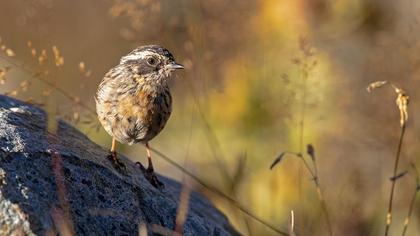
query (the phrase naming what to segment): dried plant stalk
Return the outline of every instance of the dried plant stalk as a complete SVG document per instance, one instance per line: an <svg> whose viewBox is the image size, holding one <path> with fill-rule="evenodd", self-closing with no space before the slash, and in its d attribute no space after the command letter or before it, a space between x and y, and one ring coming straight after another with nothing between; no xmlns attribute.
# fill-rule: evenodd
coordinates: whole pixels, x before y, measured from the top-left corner
<svg viewBox="0 0 420 236"><path fill-rule="evenodd" d="M368 85L367 90L368 92L372 92L374 89L379 88L388 83L388 81L375 81L377 82L373 82Z"/></svg>
<svg viewBox="0 0 420 236"><path fill-rule="evenodd" d="M175 223L175 227L174 232L178 233L179 235L183 235L183 230L186 219L187 218L189 201L190 197L190 192L191 192L190 188L186 182L188 181L184 181L184 184L180 194L179 206L178 207Z"/></svg>
<svg viewBox="0 0 420 236"><path fill-rule="evenodd" d="M296 236L295 229L295 219L294 212L292 209L291 212L289 223L289 235L292 236Z"/></svg>
<svg viewBox="0 0 420 236"><path fill-rule="evenodd" d="M310 158L312 162L313 168L313 170L311 167L307 161L306 161L305 157L302 153L298 153L287 151L283 152L275 159L270 167L270 169L279 164L284 157L288 154L295 157L299 158L303 163L305 167L311 176L314 182L318 198L320 202L321 208L325 216L326 221L328 229L329 235L333 235L332 226L328 209L324 196L320 183L318 175L318 170L315 155L315 149L313 145L308 143L306 153Z"/></svg>
<svg viewBox="0 0 420 236"><path fill-rule="evenodd" d="M404 221L404 225L402 233L402 236L405 236L408 229L408 226L410 222L412 213L414 208L415 202L415 200L417 196L417 194L420 190L420 180L418 171L415 165L413 164L411 164L413 171L415 174L415 179L416 183L415 190L413 193L408 212L406 217Z"/></svg>
<svg viewBox="0 0 420 236"><path fill-rule="evenodd" d="M396 101L396 105L399 111L400 115L400 124L401 130L397 148L394 165L393 174L391 178L391 187L389 200L388 205L388 209L386 217L385 236L387 236L392 222L392 215L394 195L396 183L397 180L405 174L398 175L398 170L399 162L401 154L402 146L406 128L406 126L408 119L408 109L409 97L404 90L387 81L377 81L370 84L367 89L370 93L374 89L379 88L386 84L390 85L394 90L397 95Z"/></svg>

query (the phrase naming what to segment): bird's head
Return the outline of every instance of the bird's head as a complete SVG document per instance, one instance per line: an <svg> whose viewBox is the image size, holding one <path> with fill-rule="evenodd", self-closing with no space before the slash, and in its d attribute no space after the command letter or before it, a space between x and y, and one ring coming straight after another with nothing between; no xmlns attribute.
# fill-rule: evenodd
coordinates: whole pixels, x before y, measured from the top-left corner
<svg viewBox="0 0 420 236"><path fill-rule="evenodd" d="M134 72L142 77L147 79L158 80L165 80L170 77L171 73L175 70L185 68L180 64L178 64L175 60L174 56L165 48L161 46L156 45L140 46L134 50L127 55L121 58L120 65L129 66Z"/></svg>

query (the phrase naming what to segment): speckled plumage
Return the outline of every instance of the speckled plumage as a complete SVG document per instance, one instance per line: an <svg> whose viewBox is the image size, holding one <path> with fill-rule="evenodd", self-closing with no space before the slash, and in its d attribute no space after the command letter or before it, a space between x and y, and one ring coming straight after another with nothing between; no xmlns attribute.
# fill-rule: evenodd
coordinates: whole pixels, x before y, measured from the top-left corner
<svg viewBox="0 0 420 236"><path fill-rule="evenodd" d="M105 76L99 86L96 97L96 105L98 117L103 127L113 138L122 143L127 143L131 144L139 142L146 143L157 135L164 127L171 114L172 106L172 99L168 85L168 81L171 77L172 70L183 68L178 64L176 64L173 55L166 49L159 46L152 45L148 46L139 47L127 55L121 58L120 64L110 70ZM148 62L156 62L155 66Z"/></svg>

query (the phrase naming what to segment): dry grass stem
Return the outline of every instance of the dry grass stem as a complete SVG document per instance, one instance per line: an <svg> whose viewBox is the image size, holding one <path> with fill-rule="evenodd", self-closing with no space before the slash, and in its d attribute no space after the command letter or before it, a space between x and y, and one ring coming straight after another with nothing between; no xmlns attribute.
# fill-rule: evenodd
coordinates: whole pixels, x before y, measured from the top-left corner
<svg viewBox="0 0 420 236"><path fill-rule="evenodd" d="M410 203L408 212L406 217L404 221L403 231L402 232L402 236L405 236L408 229L409 223L410 223L412 214L414 209L415 202L417 195L420 190L420 179L418 171L416 166L412 162L411 166L413 171L415 175L415 187Z"/></svg>
<svg viewBox="0 0 420 236"><path fill-rule="evenodd" d="M294 212L292 209L290 213L289 228L289 234L290 236L294 236L296 235L295 232L295 219Z"/></svg>
<svg viewBox="0 0 420 236"><path fill-rule="evenodd" d="M189 186L188 185L184 183L183 187L180 194L180 198L177 213L175 223L175 232L181 235L183 235L183 229L188 213L188 205L190 197L191 190Z"/></svg>
<svg viewBox="0 0 420 236"><path fill-rule="evenodd" d="M377 88L384 87L382 86L386 84L392 87L394 91L397 95L396 101L396 105L399 111L400 115L400 135L398 143L397 150L395 155L395 159L392 178L390 178L391 182L391 187L389 200L388 205L388 209L386 217L385 232L385 236L389 234L390 227L392 223L392 216L394 195L396 183L398 179L405 175L406 173L398 174L398 169L401 153L403 141L406 129L406 124L408 120L408 109L409 97L404 90L387 81L377 81L368 85L368 91L370 92Z"/></svg>
<svg viewBox="0 0 420 236"><path fill-rule="evenodd" d="M299 158L303 163L306 169L310 174L315 185L318 198L320 202L321 208L325 216L328 229L329 235L333 235L331 222L328 209L323 193L319 180L317 164L315 154L315 149L312 144L308 144L307 147L306 154L311 158L313 169L306 160L304 154L300 153L293 152L287 151L282 152L273 162L270 167L270 169L279 164L286 155L290 155Z"/></svg>
<svg viewBox="0 0 420 236"><path fill-rule="evenodd" d="M281 235L289 235L284 231L279 229L275 226L272 225L246 208L236 200L218 189L206 183L198 177L188 170L179 164L174 161L166 155L150 146L151 151L159 157L163 159L170 164L180 170L186 175L211 192L225 199L229 202L235 207L239 210L258 222L277 233Z"/></svg>

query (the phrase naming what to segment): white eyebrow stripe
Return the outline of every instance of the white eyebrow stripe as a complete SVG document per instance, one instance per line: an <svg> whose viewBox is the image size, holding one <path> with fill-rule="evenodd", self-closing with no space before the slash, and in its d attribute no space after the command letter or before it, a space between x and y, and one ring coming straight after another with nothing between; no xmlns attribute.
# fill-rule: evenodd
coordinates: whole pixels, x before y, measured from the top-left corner
<svg viewBox="0 0 420 236"><path fill-rule="evenodd" d="M124 62L132 60L137 60L146 58L147 56L155 54L154 52L148 51L143 51L141 52L140 52L133 54L130 53L129 55L122 57L120 62Z"/></svg>

